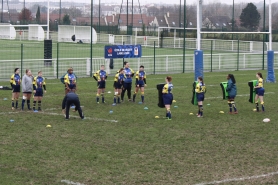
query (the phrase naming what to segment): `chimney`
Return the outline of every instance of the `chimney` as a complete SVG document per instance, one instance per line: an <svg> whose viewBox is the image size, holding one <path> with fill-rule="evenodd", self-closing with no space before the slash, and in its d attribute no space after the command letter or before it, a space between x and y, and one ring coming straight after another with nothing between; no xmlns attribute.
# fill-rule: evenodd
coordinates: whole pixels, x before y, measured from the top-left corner
<svg viewBox="0 0 278 185"><path fill-rule="evenodd" d="M167 14L168 19L170 15L168 11Z"/></svg>

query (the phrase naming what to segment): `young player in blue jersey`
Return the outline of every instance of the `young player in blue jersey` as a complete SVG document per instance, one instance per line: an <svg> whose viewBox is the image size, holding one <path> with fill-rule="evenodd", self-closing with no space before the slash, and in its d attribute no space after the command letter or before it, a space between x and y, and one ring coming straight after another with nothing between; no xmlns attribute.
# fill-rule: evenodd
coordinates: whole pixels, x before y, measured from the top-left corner
<svg viewBox="0 0 278 185"><path fill-rule="evenodd" d="M41 105L43 94L43 88L46 94L46 86L45 79L46 78L42 77L42 71L39 71L38 74L38 76L34 78L33 84L33 88L35 95L34 93L33 109L34 110L36 110L35 108L36 106L37 100L38 102L38 108L37 110L40 111L41 111Z"/></svg>
<svg viewBox="0 0 278 185"><path fill-rule="evenodd" d="M162 92L163 96L163 101L165 106L166 112L166 118L169 120L173 119L172 118L170 107L172 103L173 99L172 88L173 90L172 77L168 76L167 76L165 80L166 82L166 83L163 88Z"/></svg>
<svg viewBox="0 0 278 185"><path fill-rule="evenodd" d="M127 90L127 93L129 101L133 101L131 100L131 96L132 80L133 75L134 77L134 72L130 67L129 69L129 64L128 62L124 62L124 72L126 76L126 79L124 80L123 87L121 95L121 99L123 102L125 93Z"/></svg>
<svg viewBox="0 0 278 185"><path fill-rule="evenodd" d="M206 88L202 77L198 77L198 82L195 89L196 94L198 103L198 113L197 117L203 117L203 109L204 93L206 92Z"/></svg>
<svg viewBox="0 0 278 185"><path fill-rule="evenodd" d="M265 111L264 102L264 98L263 100L265 90L263 86L263 77L261 73L259 71L256 75L256 76L258 79L256 86L254 88L256 92L255 101L256 105L256 109L258 113L259 112L259 108L258 99L260 99L260 103L262 108L263 113Z"/></svg>
<svg viewBox="0 0 278 185"><path fill-rule="evenodd" d="M106 83L107 75L106 71L104 70L105 68L104 64L103 66L102 64L100 70L97 71L93 76L93 77L97 82L98 89L97 91L96 100L99 105L99 98L101 94L102 97L102 103L105 103L104 95Z"/></svg>
<svg viewBox="0 0 278 185"><path fill-rule="evenodd" d="M73 72L73 68L69 68L68 71L68 73L64 76L65 90L65 94L67 94L70 90L74 92L77 90L76 77L74 73Z"/></svg>
<svg viewBox="0 0 278 185"><path fill-rule="evenodd" d="M136 86L133 96L133 102L135 102L136 95L138 92L140 88L141 96L141 100L143 104L144 102L144 87L147 86L146 81L146 74L144 70L144 66L141 65L139 71L137 71L135 77L136 75L136 81L135 86Z"/></svg>
<svg viewBox="0 0 278 185"><path fill-rule="evenodd" d="M234 110L234 114L238 114L234 99L235 99L237 92L236 82L235 78L233 74L228 74L227 78L228 82L226 90L228 94L228 100L229 110L229 114L233 114L233 108Z"/></svg>
<svg viewBox="0 0 278 185"><path fill-rule="evenodd" d="M122 90L123 83L126 77L124 73L124 68L121 68L117 73L115 76L114 81L114 101L113 105L116 105L116 103L120 103L120 97Z"/></svg>
<svg viewBox="0 0 278 185"><path fill-rule="evenodd" d="M14 73L11 77L10 82L12 89L12 110L13 110L18 108L18 101L20 94L20 90L21 78L19 74L19 68L15 68ZM15 102L15 107L14 104L14 100Z"/></svg>

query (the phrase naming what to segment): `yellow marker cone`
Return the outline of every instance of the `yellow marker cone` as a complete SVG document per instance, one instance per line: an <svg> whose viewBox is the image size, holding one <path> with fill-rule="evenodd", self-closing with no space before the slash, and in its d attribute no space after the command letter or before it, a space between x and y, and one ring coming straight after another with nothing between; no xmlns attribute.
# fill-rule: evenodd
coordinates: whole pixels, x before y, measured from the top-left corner
<svg viewBox="0 0 278 185"><path fill-rule="evenodd" d="M223 114L225 112L223 111L218 112Z"/></svg>
<svg viewBox="0 0 278 185"><path fill-rule="evenodd" d="M159 118L159 116L155 116L155 118Z"/></svg>
<svg viewBox="0 0 278 185"><path fill-rule="evenodd" d="M193 113L189 113L189 115L195 115Z"/></svg>
<svg viewBox="0 0 278 185"><path fill-rule="evenodd" d="M171 101L174 103L177 101L175 100Z"/></svg>
<svg viewBox="0 0 278 185"><path fill-rule="evenodd" d="M53 127L50 125L45 126L48 128Z"/></svg>

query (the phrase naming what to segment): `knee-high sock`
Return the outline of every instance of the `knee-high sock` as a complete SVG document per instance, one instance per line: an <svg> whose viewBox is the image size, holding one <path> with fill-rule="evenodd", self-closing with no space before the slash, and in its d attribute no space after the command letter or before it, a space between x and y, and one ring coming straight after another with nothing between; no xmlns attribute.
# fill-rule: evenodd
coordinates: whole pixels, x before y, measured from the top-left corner
<svg viewBox="0 0 278 185"><path fill-rule="evenodd" d="M12 98L12 108L14 108L14 98Z"/></svg>
<svg viewBox="0 0 278 185"><path fill-rule="evenodd" d="M135 101L136 96L137 92L134 92L133 97L133 101Z"/></svg>
<svg viewBox="0 0 278 185"><path fill-rule="evenodd" d="M114 98L114 103L116 104L117 99L117 95L115 93Z"/></svg>
<svg viewBox="0 0 278 185"><path fill-rule="evenodd" d="M38 110L41 110L41 101L38 101Z"/></svg>
<svg viewBox="0 0 278 185"><path fill-rule="evenodd" d="M101 93L102 99L102 103L106 102L104 100L104 93Z"/></svg>
<svg viewBox="0 0 278 185"><path fill-rule="evenodd" d="M118 103L120 103L120 95L119 94L117 95Z"/></svg>
<svg viewBox="0 0 278 185"><path fill-rule="evenodd" d="M200 116L203 116L203 105L199 105Z"/></svg>
<svg viewBox="0 0 278 185"><path fill-rule="evenodd" d="M258 101L254 103L256 103L256 110L259 111L259 105Z"/></svg>
<svg viewBox="0 0 278 185"><path fill-rule="evenodd" d="M167 116L170 120L171 118L171 113L170 108L167 108Z"/></svg>
<svg viewBox="0 0 278 185"><path fill-rule="evenodd" d="M96 97L96 101L99 102L99 96L100 96L97 92Z"/></svg>
<svg viewBox="0 0 278 185"><path fill-rule="evenodd" d="M34 99L33 104L33 110L35 110L36 105L36 101Z"/></svg>
<svg viewBox="0 0 278 185"><path fill-rule="evenodd" d="M231 101L232 106L235 112L237 112L237 109L234 101Z"/></svg>
<svg viewBox="0 0 278 185"><path fill-rule="evenodd" d="M24 109L25 99L22 99L22 111Z"/></svg>
<svg viewBox="0 0 278 185"><path fill-rule="evenodd" d="M18 99L16 99L16 108L18 108Z"/></svg>
<svg viewBox="0 0 278 185"><path fill-rule="evenodd" d="M30 108L30 100L27 100L27 104L29 110Z"/></svg>
<svg viewBox="0 0 278 185"><path fill-rule="evenodd" d="M229 108L229 112L232 112L232 105L231 101L228 101Z"/></svg>
<svg viewBox="0 0 278 185"><path fill-rule="evenodd" d="M264 102L261 102L262 111L265 111L264 104Z"/></svg>
<svg viewBox="0 0 278 185"><path fill-rule="evenodd" d="M144 101L144 92L141 92L141 99L143 103Z"/></svg>

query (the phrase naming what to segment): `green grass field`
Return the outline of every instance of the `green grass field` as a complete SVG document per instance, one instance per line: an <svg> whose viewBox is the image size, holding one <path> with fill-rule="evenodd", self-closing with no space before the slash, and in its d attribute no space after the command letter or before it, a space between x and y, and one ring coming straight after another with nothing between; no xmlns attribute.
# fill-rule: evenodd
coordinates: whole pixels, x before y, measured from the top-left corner
<svg viewBox="0 0 278 185"><path fill-rule="evenodd" d="M69 121L65 121L61 111L61 104L64 93L63 86L59 80L47 80L47 92L43 101L43 113L11 111L11 91L0 91L1 102L0 107L1 114L0 127L0 184L6 185L41 184L62 185L70 181L87 185L104 184L185 184L192 185L204 182L220 181L227 185L242 184L278 184L278 175L272 175L248 180L225 182L226 179L255 176L278 171L277 140L277 89L276 84L265 84L265 101L266 113L252 112L255 105L248 102L249 96L249 89L247 82L255 79L255 71L234 72L237 81L238 93L236 100L239 115L227 115L228 108L227 101L222 99L222 94L219 83L226 80L226 72L205 73L205 82L208 90L204 104L204 118L196 118L197 107L190 104L192 92L193 74L172 74L174 87L173 93L176 101L171 108L173 117L171 121L160 119L155 119L155 116L164 117L165 110L157 106L158 98L156 84L164 82L165 75L148 75L145 93L145 105L138 104L140 96L137 96L137 103L126 102L112 107L113 93L105 95L107 103L97 105L95 100L96 88L96 82L91 78L79 78L78 83L78 92L86 119L82 121L76 113L71 112L71 117ZM112 91L113 78L109 77L107 83L107 91ZM270 118L272 122L266 123L261 122L265 118ZM9 85L9 82L1 82L1 85ZM47 124L52 124L52 128L46 128ZM263 75L265 78L267 72L263 71ZM113 109L112 115L108 112ZM225 111L224 115L218 112ZM3 101L6 97L9 101ZM148 106L148 110L143 109ZM188 114L192 112L194 116Z"/></svg>

